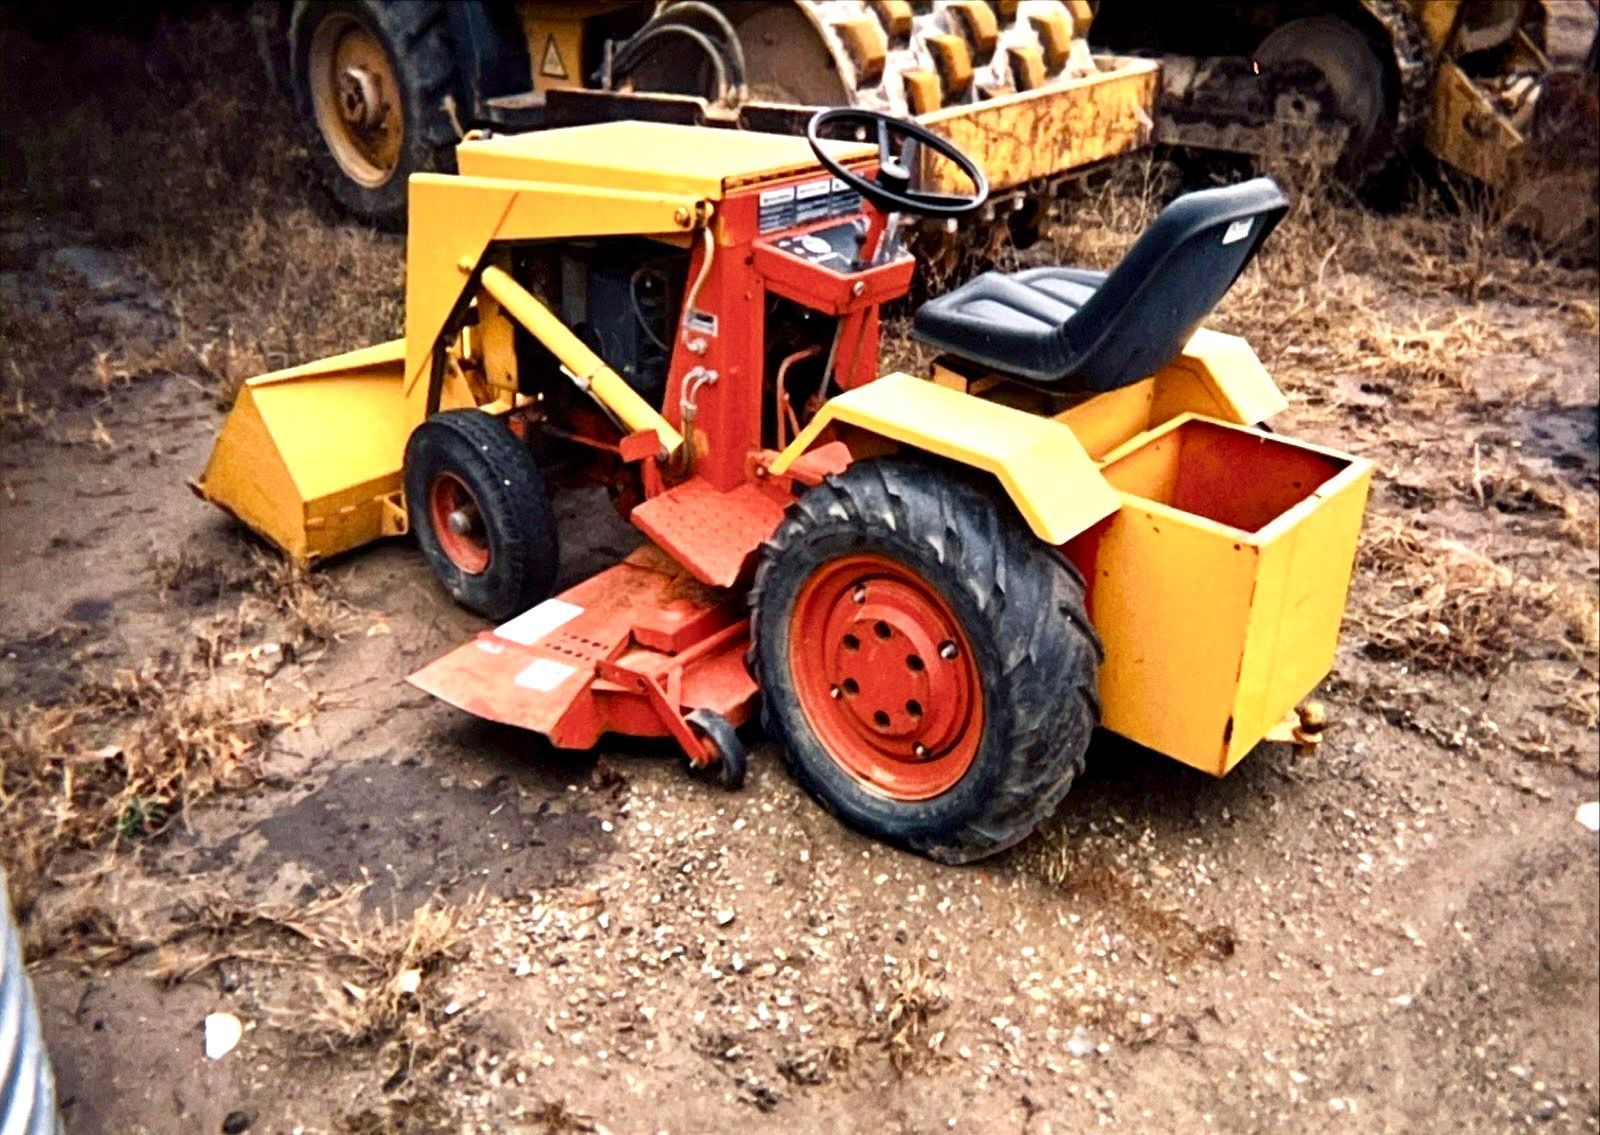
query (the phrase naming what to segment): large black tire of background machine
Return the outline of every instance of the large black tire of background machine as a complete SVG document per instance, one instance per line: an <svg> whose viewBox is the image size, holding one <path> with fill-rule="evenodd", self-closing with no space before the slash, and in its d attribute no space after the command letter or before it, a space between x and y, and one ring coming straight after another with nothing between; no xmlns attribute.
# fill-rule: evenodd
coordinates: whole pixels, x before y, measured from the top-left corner
<svg viewBox="0 0 1600 1135"><path fill-rule="evenodd" d="M453 170L457 129L445 108L447 100L457 95L457 69L447 27L446 7L442 0L336 0L295 6L288 33L291 85L314 175L341 208L360 219L396 231L405 225L408 177L411 173ZM387 181L376 187L367 187L348 177L330 151L315 119L306 60L318 22L342 13L364 24L383 44L401 88L404 132L399 164Z"/></svg>
<svg viewBox="0 0 1600 1135"><path fill-rule="evenodd" d="M749 599L753 610L751 666L763 691L765 728L783 746L787 767L803 787L845 822L869 835L948 863L968 862L999 852L1026 837L1052 813L1080 771L1099 712L1096 675L1102 647L1086 616L1083 579L1067 561L1037 539L988 479L915 458L899 456L859 463L803 494L763 550ZM790 662L790 628L794 604L808 576L830 560L847 553L881 554L911 568L936 589L962 624L977 659L984 705L983 735L971 768L952 788L926 801L896 801L870 790L830 758L807 720L795 691Z"/></svg>
<svg viewBox="0 0 1600 1135"><path fill-rule="evenodd" d="M559 559L557 524L544 479L529 450L500 420L473 408L437 413L411 434L405 453L404 480L411 529L433 571L450 594L461 605L498 622L518 614L547 598L554 587ZM428 493L436 475L448 471L467 485L479 506L490 549L489 565L482 573L470 574L456 566L442 548L429 518Z"/></svg>

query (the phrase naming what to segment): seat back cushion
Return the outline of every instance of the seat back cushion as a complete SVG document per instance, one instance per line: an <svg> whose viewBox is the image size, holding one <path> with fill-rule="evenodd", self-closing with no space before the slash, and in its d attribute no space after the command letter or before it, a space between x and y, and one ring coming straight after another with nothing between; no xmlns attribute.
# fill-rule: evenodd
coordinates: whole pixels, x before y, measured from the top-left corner
<svg viewBox="0 0 1600 1135"><path fill-rule="evenodd" d="M1272 179L1263 177L1236 185L1188 193L1167 206L1103 282L1061 329L1074 374L1083 385L1105 391L1141 380L1171 362L1240 274L1287 211L1288 202Z"/></svg>

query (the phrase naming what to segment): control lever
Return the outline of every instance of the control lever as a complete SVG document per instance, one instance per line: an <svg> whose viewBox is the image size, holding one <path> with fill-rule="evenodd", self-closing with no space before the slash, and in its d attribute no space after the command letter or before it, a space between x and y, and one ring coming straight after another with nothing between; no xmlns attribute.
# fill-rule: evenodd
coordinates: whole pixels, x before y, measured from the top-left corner
<svg viewBox="0 0 1600 1135"><path fill-rule="evenodd" d="M853 224L856 253L853 264L853 269L859 271L873 266L890 262L901 250L902 215L896 211L886 215L883 229L870 260L866 254L866 245L872 234L871 222L864 218L858 218Z"/></svg>
<svg viewBox="0 0 1600 1135"><path fill-rule="evenodd" d="M864 249L870 233L870 222L864 217L858 217L853 223L854 237L856 251L851 268L858 271L868 267L864 258Z"/></svg>

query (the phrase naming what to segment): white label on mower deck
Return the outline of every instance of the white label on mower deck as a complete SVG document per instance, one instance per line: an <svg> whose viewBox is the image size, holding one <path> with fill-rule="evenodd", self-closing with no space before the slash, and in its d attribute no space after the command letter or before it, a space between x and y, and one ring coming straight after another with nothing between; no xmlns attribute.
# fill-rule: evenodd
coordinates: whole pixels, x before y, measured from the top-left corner
<svg viewBox="0 0 1600 1135"><path fill-rule="evenodd" d="M1234 243L1248 236L1252 228L1254 218L1246 218L1231 223L1225 231L1221 244L1226 245Z"/></svg>
<svg viewBox="0 0 1600 1135"><path fill-rule="evenodd" d="M546 637L549 633L583 613L584 608L557 598L552 597L495 629L494 634L498 637L526 646L531 646Z"/></svg>
<svg viewBox="0 0 1600 1135"><path fill-rule="evenodd" d="M548 692L553 690L575 672L576 667L550 659L537 659L515 676L514 682L517 686L539 692Z"/></svg>

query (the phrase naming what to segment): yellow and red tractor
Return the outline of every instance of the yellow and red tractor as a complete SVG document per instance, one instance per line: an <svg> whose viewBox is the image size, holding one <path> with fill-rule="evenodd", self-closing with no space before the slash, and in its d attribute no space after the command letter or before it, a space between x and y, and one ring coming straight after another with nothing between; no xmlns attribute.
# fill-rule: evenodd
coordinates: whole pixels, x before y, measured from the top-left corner
<svg viewBox="0 0 1600 1135"><path fill-rule="evenodd" d="M1080 770L1097 725L1218 776L1263 741L1302 726L1296 710L1332 664L1371 471L1368 462L1258 428L1286 402L1246 342L1202 325L1288 207L1270 179L1192 193L1170 204L1109 274L1062 266L987 273L919 307L914 335L941 353L927 375L879 372L880 308L907 295L917 263L901 239L907 216L960 220L985 202L983 170L955 144L913 121L849 107L815 115L805 137L621 121L462 143L456 173L411 178L404 338L247 382L196 488L301 561L316 561L385 536L412 533L446 590L497 624L410 677L415 684L476 715L539 732L559 747L592 747L607 733L671 738L695 764L738 784L747 759L736 729L759 714L797 780L825 806L858 829L947 862L970 861L1016 843L1052 812ZM603 486L648 541L615 565L553 596L560 555L549 491L559 479Z"/></svg>

